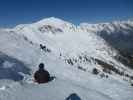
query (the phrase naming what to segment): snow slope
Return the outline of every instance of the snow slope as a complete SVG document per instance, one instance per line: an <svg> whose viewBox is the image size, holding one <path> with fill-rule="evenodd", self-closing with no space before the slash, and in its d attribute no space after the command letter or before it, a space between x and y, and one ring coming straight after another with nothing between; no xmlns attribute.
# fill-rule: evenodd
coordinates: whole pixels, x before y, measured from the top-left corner
<svg viewBox="0 0 133 100"><path fill-rule="evenodd" d="M120 72L131 73L133 72L129 69L129 70L120 62L113 58L119 53L116 50L100 37L93 32L91 31L85 31L85 29L91 30L89 28L89 26L82 27L84 26L77 27L70 23L57 18L52 17L50 18L44 19L38 22L31 24L27 25L19 25L12 30L17 33L22 35L34 43L41 44L43 44L51 48L54 53L59 55L60 54L64 56L62 58L65 60L70 58L71 59L78 60L79 58L77 57L82 56L80 57L87 56L89 60L91 58L92 58L101 60L113 65L114 66L117 68L119 68ZM105 27L105 25L109 26L109 23L104 23L106 24L96 25L97 29L94 30L96 31L102 29L98 27ZM56 31L52 29L59 29L63 31ZM43 27L44 28L43 31L38 30ZM85 67L89 65L80 65ZM114 23L117 27L117 23L115 22ZM84 69L88 69L88 66L87 68ZM96 66L95 63L94 66ZM96 62L91 62L94 63ZM64 45L65 43L65 47Z"/></svg>
<svg viewBox="0 0 133 100"><path fill-rule="evenodd" d="M129 75L133 75L132 70L124 65L120 62L115 59L114 56L117 55L117 51L106 43L106 41L94 33L90 32L81 31L72 24L68 22L52 17L52 18L45 19L35 23L16 26L14 29L6 29L0 30L0 65L1 65L0 69L0 73L4 77L0 77L0 100L17 100L51 100L55 99L56 100L68 100L65 98L70 97L71 99L73 93L77 94L72 97L79 98L82 100L98 100L96 99L105 100L133 100L132 92L133 94L133 89L128 82L130 80L128 77L122 76L116 73L112 70L111 71L112 74L109 74L102 71L103 67L94 60L97 59L107 63L111 65L116 69ZM46 84L39 84L33 83L32 78L33 74L37 68L37 67L40 62L44 62L47 70L51 73L51 76L57 77L52 81ZM92 75L92 68L96 68L100 71L99 75ZM39 49L41 44L46 46L46 50ZM100 75L104 75L102 74L108 75L108 78L102 78ZM122 80L126 79L127 81Z"/></svg>

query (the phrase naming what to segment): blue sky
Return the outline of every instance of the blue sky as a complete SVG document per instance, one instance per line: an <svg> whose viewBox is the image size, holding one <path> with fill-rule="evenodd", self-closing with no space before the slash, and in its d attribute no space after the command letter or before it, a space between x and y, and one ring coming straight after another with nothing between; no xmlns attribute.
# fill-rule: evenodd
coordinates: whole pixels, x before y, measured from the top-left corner
<svg viewBox="0 0 133 100"><path fill-rule="evenodd" d="M133 0L0 0L0 27L12 27L18 24L25 23L31 23L40 20L44 18L51 17L55 17L63 19L71 22L75 24L79 24L81 22L97 23L98 22L106 22L116 20L122 20L133 19Z"/></svg>

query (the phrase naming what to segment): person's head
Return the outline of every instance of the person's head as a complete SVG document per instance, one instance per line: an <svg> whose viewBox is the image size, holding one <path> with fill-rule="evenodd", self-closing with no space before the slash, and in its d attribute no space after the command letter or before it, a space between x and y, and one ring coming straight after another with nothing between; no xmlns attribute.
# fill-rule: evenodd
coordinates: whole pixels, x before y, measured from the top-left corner
<svg viewBox="0 0 133 100"><path fill-rule="evenodd" d="M39 69L44 69L44 65L45 67L44 63L40 63L39 65Z"/></svg>

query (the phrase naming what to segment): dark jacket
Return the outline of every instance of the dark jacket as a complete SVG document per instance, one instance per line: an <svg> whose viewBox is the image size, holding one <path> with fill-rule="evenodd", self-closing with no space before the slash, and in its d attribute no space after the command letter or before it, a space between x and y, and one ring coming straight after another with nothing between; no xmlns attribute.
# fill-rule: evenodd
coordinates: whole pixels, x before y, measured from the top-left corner
<svg viewBox="0 0 133 100"><path fill-rule="evenodd" d="M49 72L43 69L39 69L39 70L35 72L34 77L35 81L39 83L48 83L46 82L50 81L50 76Z"/></svg>

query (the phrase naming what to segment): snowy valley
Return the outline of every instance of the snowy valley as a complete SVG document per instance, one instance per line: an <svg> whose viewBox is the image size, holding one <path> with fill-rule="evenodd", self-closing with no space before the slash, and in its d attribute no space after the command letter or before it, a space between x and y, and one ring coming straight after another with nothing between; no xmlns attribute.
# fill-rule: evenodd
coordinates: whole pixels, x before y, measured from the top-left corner
<svg viewBox="0 0 133 100"><path fill-rule="evenodd" d="M132 47L133 39L133 21L117 21L110 23L90 24L86 23L82 23L78 26L57 18L51 17L42 20L31 24L22 24L10 29L0 29L0 80L0 100L19 100L83 100L133 100L133 51L133 45ZM38 84L33 82L33 73L38 69L38 65L40 62L44 62L46 69L50 72L51 76L57 77L52 81L45 84ZM42 49L41 45L44 47Z"/></svg>

